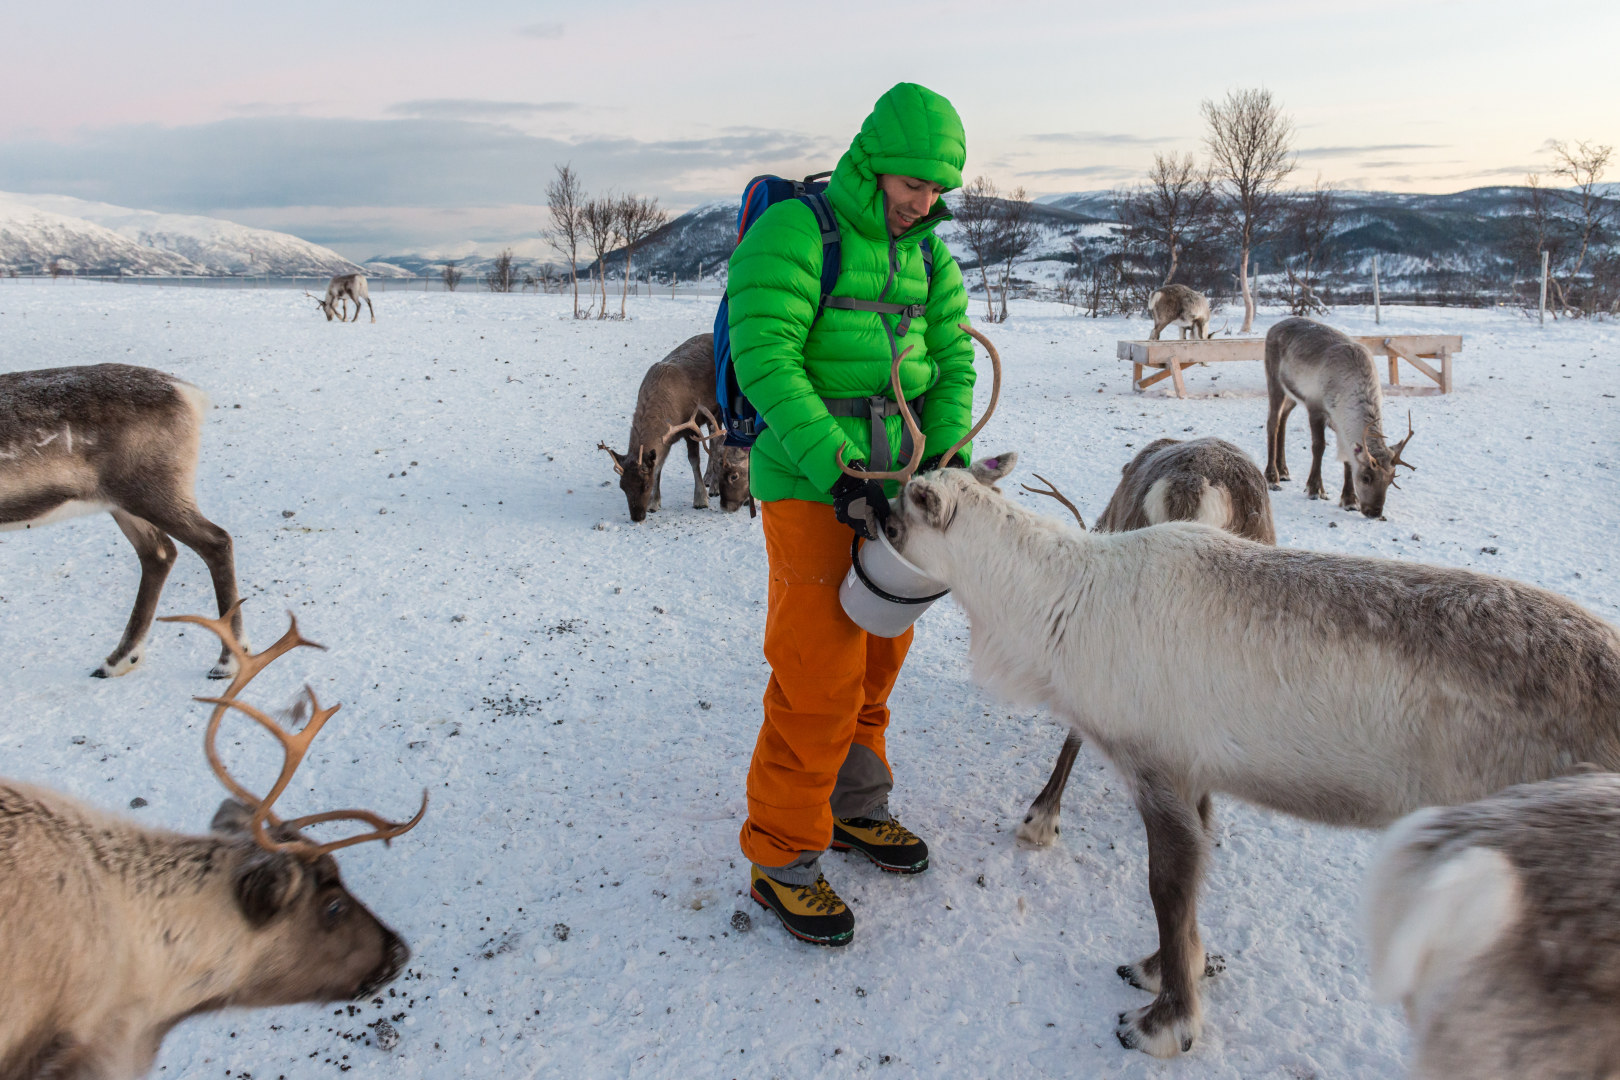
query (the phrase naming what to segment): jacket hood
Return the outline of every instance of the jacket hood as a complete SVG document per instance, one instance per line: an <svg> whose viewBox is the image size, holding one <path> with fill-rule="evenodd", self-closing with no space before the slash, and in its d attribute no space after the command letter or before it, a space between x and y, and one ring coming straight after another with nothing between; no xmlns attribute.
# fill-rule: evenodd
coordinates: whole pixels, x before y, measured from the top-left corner
<svg viewBox="0 0 1620 1080"><path fill-rule="evenodd" d="M965 152L965 135L960 118L948 99L916 83L899 83L880 97L849 148L836 167L827 194L840 213L867 234L876 237L887 237L882 201L875 179L880 174L897 174L934 182L949 190L961 187Z"/></svg>

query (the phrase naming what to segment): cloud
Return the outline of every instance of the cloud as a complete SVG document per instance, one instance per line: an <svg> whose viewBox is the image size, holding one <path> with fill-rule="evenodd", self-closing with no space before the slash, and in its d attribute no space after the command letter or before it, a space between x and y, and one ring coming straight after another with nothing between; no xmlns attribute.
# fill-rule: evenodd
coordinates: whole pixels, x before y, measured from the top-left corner
<svg viewBox="0 0 1620 1080"><path fill-rule="evenodd" d="M532 115L539 113L558 113L578 111L585 107L580 103L565 101L538 102L502 101L475 99L446 99L421 99L396 103L385 110L388 114L398 116L474 120L492 120Z"/></svg>
<svg viewBox="0 0 1620 1080"><path fill-rule="evenodd" d="M1114 145L1133 146L1154 145L1173 141L1172 137L1156 136L1141 136L1132 134L1080 131L1078 132L1059 132L1030 134L1023 137L1027 140L1041 143L1077 145Z"/></svg>
<svg viewBox="0 0 1620 1080"><path fill-rule="evenodd" d="M1090 178L1121 179L1139 176L1140 170L1111 165L1098 164L1085 166L1055 168L1021 172L1020 175L1034 177L1067 178Z"/></svg>
<svg viewBox="0 0 1620 1080"><path fill-rule="evenodd" d="M517 33L521 36L539 39L553 40L563 37L565 28L562 22L538 22L518 28Z"/></svg>
<svg viewBox="0 0 1620 1080"><path fill-rule="evenodd" d="M1296 158L1327 158L1352 156L1368 153L1385 153L1398 151L1443 149L1450 148L1444 144L1369 144L1371 145L1311 147L1294 151Z"/></svg>

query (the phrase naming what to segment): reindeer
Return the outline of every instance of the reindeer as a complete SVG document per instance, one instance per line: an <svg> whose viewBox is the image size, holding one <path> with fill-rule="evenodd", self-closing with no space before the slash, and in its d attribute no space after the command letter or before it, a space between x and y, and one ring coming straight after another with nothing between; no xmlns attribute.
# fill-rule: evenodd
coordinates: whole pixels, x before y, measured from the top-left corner
<svg viewBox="0 0 1620 1080"><path fill-rule="evenodd" d="M1206 296L1189 287L1171 283L1156 290L1149 297L1148 310L1154 324L1149 340L1159 340L1161 332L1166 326L1174 325L1180 328L1180 340L1186 340L1190 331L1193 338L1203 340L1208 337L1207 328L1212 313Z"/></svg>
<svg viewBox="0 0 1620 1080"><path fill-rule="evenodd" d="M296 736L237 696L258 672L292 648L314 644L299 636L296 621L270 650L251 656L237 642L228 619L180 618L212 630L237 659L236 676L222 697L203 699L215 706L205 733L205 749L213 771L234 797L223 801L207 836L183 835L140 826L51 791L0 778L0 972L0 1078L73 1077L131 1080L147 1074L167 1032L188 1016L229 1007L367 999L396 977L410 955L406 944L344 888L332 851L368 840L391 840L421 822L427 799L412 821L395 825L365 810L337 810L282 822L270 809L292 779L312 740L339 706L323 709L306 688L309 721ZM283 745L285 759L278 780L262 800L231 778L215 748L218 727L228 709L240 710L271 732ZM372 831L323 844L310 841L301 829L337 819L364 821Z"/></svg>
<svg viewBox="0 0 1620 1080"><path fill-rule="evenodd" d="M661 473L671 445L684 439L694 479L693 508L708 508L711 489L721 497L722 508L730 513L747 503L753 513L748 487L748 452L740 448L722 448L724 430L717 420L712 334L701 334L688 339L648 369L640 386L626 453L620 454L601 441L596 446L610 455L634 523L661 509ZM707 445L710 462L709 477L700 469L699 444ZM701 417L713 434L705 436L698 422Z"/></svg>
<svg viewBox="0 0 1620 1080"><path fill-rule="evenodd" d="M1370 873L1366 904L1375 997L1403 1003L1418 1046L1412 1074L1420 1080L1473 1076L1483 1080L1554 1080L1558 1077L1614 1077L1620 1070L1620 897L1620 775L1590 774L1517 786L1467 805L1416 811L1389 830Z"/></svg>
<svg viewBox="0 0 1620 1080"><path fill-rule="evenodd" d="M1419 810L1391 828L1371 869L1366 901L1374 990L1379 1001L1402 1001L1418 1045L1413 1076L1424 1080L1458 1077L1486 1080L1553 1080L1564 1077L1610 1077L1620 1074L1620 810L1620 775L1579 775L1513 787L1469 805Z"/></svg>
<svg viewBox="0 0 1620 1080"><path fill-rule="evenodd" d="M332 277L324 299L306 291L305 295L315 300L329 322L336 317L338 321L349 321L347 308L351 300L355 309L353 321L358 321L360 303L364 302L371 315L371 323L376 322L374 309L370 301L367 280L364 274L356 272Z"/></svg>
<svg viewBox="0 0 1620 1080"><path fill-rule="evenodd" d="M1266 334L1265 361L1269 400L1266 478L1274 491L1290 477L1285 458L1285 429L1288 416L1296 404L1306 405L1312 436L1312 468L1306 484L1306 495L1313 499L1325 498L1322 471L1326 426L1332 426L1345 475L1339 506L1377 519L1382 513L1388 488L1394 485L1396 465L1416 468L1400 457L1413 434L1410 421L1408 435L1390 448L1383 433L1381 389L1369 350L1338 330L1304 317L1282 319Z"/></svg>
<svg viewBox="0 0 1620 1080"><path fill-rule="evenodd" d="M164 583L177 558L176 539L198 553L210 571L221 617L230 611L234 633L241 634L232 540L228 533L202 515L195 502L194 485L202 423L209 406L202 390L171 375L119 363L0 374L0 530L28 529L78 515L108 510L137 553L142 571L134 606L119 645L92 674L96 677L120 676L138 665ZM233 672L233 657L227 648L208 676L227 679Z"/></svg>
<svg viewBox="0 0 1620 1080"><path fill-rule="evenodd" d="M1561 596L1527 585L1462 569L1268 547L1199 523L1179 522L1115 534L1082 533L1012 502L993 487L1016 463L1010 454L909 479L885 528L892 543L927 576L947 585L968 616L977 678L1015 702L1045 704L1114 762L1131 789L1148 834L1148 887L1160 930L1158 952L1118 968L1121 978L1156 995L1151 1004L1120 1016L1116 1034L1123 1045L1167 1057L1190 1049L1203 1025L1198 982L1209 966L1196 925L1196 896L1206 859L1213 793L1223 793L1316 822L1378 828L1422 806L1470 801L1513 784L1566 775L1579 761L1620 770L1620 631Z"/></svg>
<svg viewBox="0 0 1620 1080"><path fill-rule="evenodd" d="M1122 478L1096 528L1097 532L1122 532L1172 521L1199 521L1262 544L1276 545L1275 531L1266 483L1259 469L1241 449L1223 440L1208 437L1184 442L1166 438L1149 443L1122 471ZM1060 802L1081 745L1080 736L1071 730L1067 735L1047 783L1031 805L1016 835L1035 845L1048 845L1059 835ZM1038 474L1048 490L1021 485L1025 490L1055 498L1069 508L1082 530L1086 527L1077 508Z"/></svg>

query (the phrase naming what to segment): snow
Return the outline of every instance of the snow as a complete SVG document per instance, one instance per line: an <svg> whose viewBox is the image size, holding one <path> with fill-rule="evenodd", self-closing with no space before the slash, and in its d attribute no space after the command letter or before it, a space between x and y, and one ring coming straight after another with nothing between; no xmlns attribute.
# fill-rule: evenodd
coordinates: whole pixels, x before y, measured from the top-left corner
<svg viewBox="0 0 1620 1080"><path fill-rule="evenodd" d="M685 337L709 328L714 300L636 299L630 322L572 322L566 296L383 293L376 324L327 324L297 293L0 282L0 371L117 360L176 371L212 395L197 487L202 510L233 533L251 640L265 647L295 611L305 635L330 647L282 659L245 696L278 707L307 679L325 703L344 701L295 782L289 814L356 804L403 816L426 786L432 799L424 825L387 849L374 843L340 853L347 882L414 947L408 973L375 1004L304 1006L194 1017L170 1033L154 1075L287 1077L736 1076L1386 1077L1401 1074L1409 1041L1398 1009L1372 1006L1356 906L1374 835L1312 826L1219 799L1216 849L1200 913L1205 941L1228 965L1205 989L1205 1034L1189 1056L1164 1064L1118 1047L1114 1015L1148 1000L1113 973L1156 946L1141 826L1109 767L1088 749L1077 763L1057 844L1032 850L1012 838L1062 739L1050 717L1007 709L969 681L965 618L947 601L927 612L894 696L895 811L932 845L933 867L917 879L886 876L857 857L829 854L825 869L860 920L852 947L825 952L797 944L749 901L736 839L766 671L760 654L766 579L759 520L686 506L684 462L670 462L665 511L634 527L597 440L622 443L641 371ZM1620 515L1620 327L1612 322L1535 325L1513 311L1385 308L1385 331L1463 333L1453 395L1414 385L1390 393L1391 412L1414 414L1413 472L1376 522L1303 497L1300 479L1273 496L1280 543L1474 567L1540 584L1620 619L1613 540ZM0 538L4 772L168 828L202 830L223 794L200 753L214 643L189 626L157 625L142 669L115 681L85 677L116 641L134 594L136 559L104 515ZM1047 475L1094 519L1133 452L1158 436L1220 435L1262 457L1265 398L1261 365L1223 364L1189 373L1190 399L1133 391L1114 341L1146 334L1143 320L1081 320L1057 306L1017 302L1010 323L988 328L1008 367L1002 407L980 447L1021 451L1020 476ZM162 615L212 610L202 562L183 553L162 600ZM278 758L244 727L221 741L239 775L268 778ZM1345 308L1332 322L1371 333L1370 312ZM1302 421L1289 433L1297 477L1309 443ZM380 1017L398 1034L391 1052L374 1045Z"/></svg>
<svg viewBox="0 0 1620 1080"><path fill-rule="evenodd" d="M13 253L8 245L0 247L0 262L16 265L43 264L52 256L66 256L79 268L104 271L119 265L130 273L325 275L354 272L356 265L329 249L281 232L245 226L224 219L195 215L167 214L78 199L70 196L0 193L0 229L15 229L22 237L32 221L49 220L58 230ZM105 251L86 245L103 239L108 230L138 249L134 253Z"/></svg>

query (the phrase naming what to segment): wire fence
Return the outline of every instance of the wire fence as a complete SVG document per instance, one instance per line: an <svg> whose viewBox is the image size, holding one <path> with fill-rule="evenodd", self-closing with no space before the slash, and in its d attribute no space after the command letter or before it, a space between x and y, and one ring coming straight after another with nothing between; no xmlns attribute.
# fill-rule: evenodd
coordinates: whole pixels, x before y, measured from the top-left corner
<svg viewBox="0 0 1620 1080"><path fill-rule="evenodd" d="M183 276L92 273L62 270L55 274L41 268L0 274L0 288L8 283L46 281L62 287L84 284L115 284L138 287L236 290L249 289L297 289L323 295L331 279L330 275L243 275ZM453 288L447 285L440 272L434 272L408 278L366 275L368 291L374 294L393 292L504 292L510 295L571 294L569 284L514 281L511 290L489 290L481 277L470 272ZM674 282L664 283L642 280L630 282L628 296L641 297L665 295L683 298L717 297L724 291L724 284L713 281ZM610 303L620 295L621 283L610 278L607 285ZM583 278L579 284L582 303L591 295L591 287Z"/></svg>

